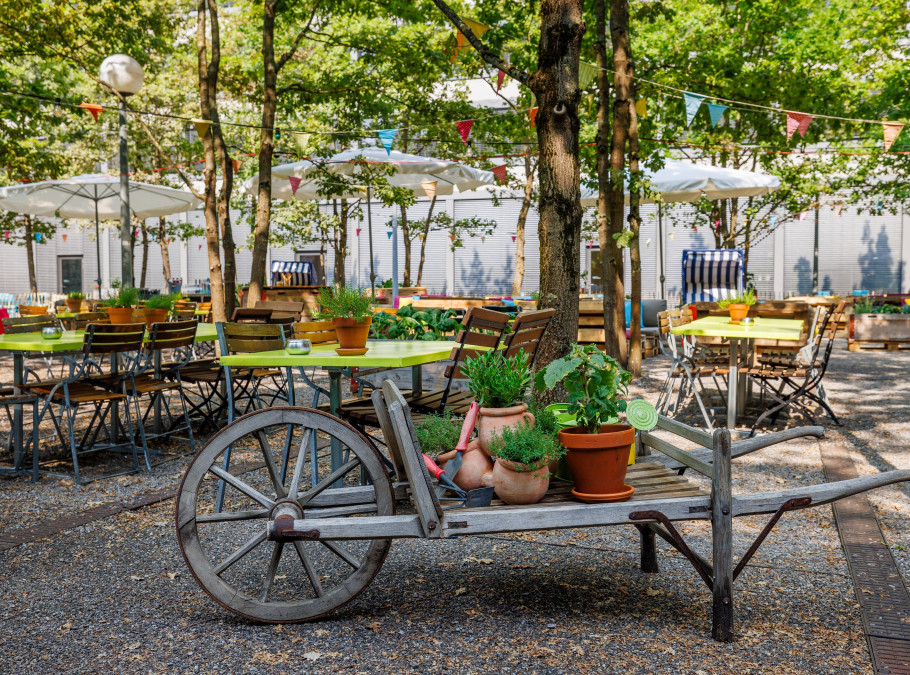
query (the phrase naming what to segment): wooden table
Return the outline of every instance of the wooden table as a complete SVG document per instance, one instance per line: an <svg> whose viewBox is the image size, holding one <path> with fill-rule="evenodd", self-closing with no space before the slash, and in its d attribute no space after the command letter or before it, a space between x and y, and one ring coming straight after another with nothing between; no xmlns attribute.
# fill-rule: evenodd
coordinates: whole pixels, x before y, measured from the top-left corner
<svg viewBox="0 0 910 675"><path fill-rule="evenodd" d="M50 355L81 350L85 333L84 329L74 331L64 331L60 339L52 340L44 339L40 333L4 334L0 335L0 351L10 352L13 357L13 385L17 394L21 393L21 386L24 381L24 363L26 354L46 354ZM12 430L14 449L14 458L13 471L19 473L23 459L22 444L24 432L23 427L23 409L21 404L14 405L13 426ZM217 339L215 325L208 323L200 323L197 327L195 342L210 342Z"/></svg>
<svg viewBox="0 0 910 675"><path fill-rule="evenodd" d="M732 430L736 427L737 416L742 410L748 394L746 375L740 373L741 367L753 365L755 339L766 339L799 342L803 327L803 322L799 320L758 317L750 324L732 324L728 316L708 316L671 329L672 334L724 338L729 342L729 378L727 408L727 427Z"/></svg>

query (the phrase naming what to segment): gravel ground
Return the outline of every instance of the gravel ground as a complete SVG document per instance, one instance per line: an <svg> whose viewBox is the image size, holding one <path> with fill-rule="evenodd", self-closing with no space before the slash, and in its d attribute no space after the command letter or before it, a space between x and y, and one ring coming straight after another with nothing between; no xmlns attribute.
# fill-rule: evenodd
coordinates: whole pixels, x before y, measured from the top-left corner
<svg viewBox="0 0 910 675"><path fill-rule="evenodd" d="M247 673L356 672L531 673L867 673L872 671L853 590L829 506L786 515L735 584L736 640L726 645L710 639L710 594L687 562L661 542L659 548L660 575L638 572L637 533L631 528L598 528L443 541L396 541L374 583L354 601L326 619L307 625L266 626L247 623L226 612L201 591L184 565L175 539L172 501L114 517L0 553L0 671L12 673L176 672ZM910 438L909 354L847 352L836 348L825 386L846 427L827 426L826 443L847 444L861 474L910 466L905 449ZM44 478L37 486L24 479L1 479L0 532L154 489L175 485L189 459L179 456L147 473L92 483L80 490L60 479ZM756 491L824 481L817 440L804 440L739 459L734 472L735 491ZM905 487L890 487L869 495L904 575L910 574L910 504ZM653 400L668 362L653 358L635 391ZM735 548L742 553L764 524L765 518L736 519ZM697 522L680 528L695 550L709 551L709 526Z"/></svg>

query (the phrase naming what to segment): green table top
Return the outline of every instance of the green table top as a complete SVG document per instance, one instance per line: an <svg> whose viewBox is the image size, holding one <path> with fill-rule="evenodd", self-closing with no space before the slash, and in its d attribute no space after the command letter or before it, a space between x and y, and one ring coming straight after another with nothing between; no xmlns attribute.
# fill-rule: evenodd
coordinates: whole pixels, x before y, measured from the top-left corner
<svg viewBox="0 0 910 675"><path fill-rule="evenodd" d="M358 356L339 356L332 345L315 345L309 355L290 355L284 350L278 350L247 354L241 354L222 356L220 360L222 365L251 367L295 367L308 366L345 368L350 367L378 367L395 368L420 365L448 359L455 344L451 341L423 341L373 340L367 342L369 350L366 354Z"/></svg>
<svg viewBox="0 0 910 675"><path fill-rule="evenodd" d="M728 316L708 316L696 320L684 325L672 328L671 333L678 335L691 335L709 337L718 337L736 339L765 339L799 341L803 327L803 321L796 319L783 319L759 317L750 325L742 325L732 324Z"/></svg>
<svg viewBox="0 0 910 675"><path fill-rule="evenodd" d="M81 348L85 331L80 330L76 331L65 331L59 340L45 340L40 333L6 334L0 335L0 351L47 352L60 352L77 350ZM213 323L200 323L197 327L195 342L215 341L218 337Z"/></svg>
<svg viewBox="0 0 910 675"><path fill-rule="evenodd" d="M72 319L75 315L74 313L66 311L62 311L55 314L56 317L62 319ZM211 312L207 310L195 309L195 316L205 316Z"/></svg>

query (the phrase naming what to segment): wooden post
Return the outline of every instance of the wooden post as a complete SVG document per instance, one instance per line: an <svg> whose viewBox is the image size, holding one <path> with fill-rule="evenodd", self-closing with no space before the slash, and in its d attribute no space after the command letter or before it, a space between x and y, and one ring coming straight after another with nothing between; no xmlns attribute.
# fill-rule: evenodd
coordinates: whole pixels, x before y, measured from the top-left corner
<svg viewBox="0 0 910 675"><path fill-rule="evenodd" d="M657 562L655 533L648 525L635 525L639 531L641 540L641 545L640 568L643 573L656 573L659 571Z"/></svg>
<svg viewBox="0 0 910 675"><path fill-rule="evenodd" d="M715 640L728 641L732 640L733 618L732 585L733 579L732 548L732 493L731 470L731 437L728 429L717 429L713 435L713 466L714 472L711 497L712 513L712 545L714 574L713 589L713 616L712 633Z"/></svg>

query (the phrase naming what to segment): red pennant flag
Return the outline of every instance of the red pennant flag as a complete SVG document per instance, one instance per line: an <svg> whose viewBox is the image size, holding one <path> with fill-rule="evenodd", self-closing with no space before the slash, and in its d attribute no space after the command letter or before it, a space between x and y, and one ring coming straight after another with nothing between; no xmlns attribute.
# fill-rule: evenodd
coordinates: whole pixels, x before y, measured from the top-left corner
<svg viewBox="0 0 910 675"><path fill-rule="evenodd" d="M363 228L356 228L356 236L360 236L362 229Z"/></svg>
<svg viewBox="0 0 910 675"><path fill-rule="evenodd" d="M809 125L813 118L812 115L801 113L787 111L787 141L789 142L795 132L798 130L801 137L804 137Z"/></svg>
<svg viewBox="0 0 910 675"><path fill-rule="evenodd" d="M532 128L536 123L536 119L538 112L538 107L535 107L530 109L529 114L529 115L530 120Z"/></svg>
<svg viewBox="0 0 910 675"><path fill-rule="evenodd" d="M231 161L234 173L238 173L242 164L241 160L236 158L232 158Z"/></svg>
<svg viewBox="0 0 910 675"><path fill-rule="evenodd" d="M500 165L492 168L492 172L497 179L502 183L505 183L507 179L507 165Z"/></svg>
<svg viewBox="0 0 910 675"><path fill-rule="evenodd" d="M498 93L503 83L506 74L504 71L500 70L498 71L497 80L497 86L496 90L497 92Z"/></svg>
<svg viewBox="0 0 910 675"><path fill-rule="evenodd" d="M512 235L511 238L513 243L516 242L517 238L517 235Z"/></svg>
<svg viewBox="0 0 910 675"><path fill-rule="evenodd" d="M903 123L895 122L887 122L883 124L883 129L885 150L887 153L900 134L905 125Z"/></svg>
<svg viewBox="0 0 910 675"><path fill-rule="evenodd" d="M467 145L468 137L474 122L474 120L463 120L456 123L456 125L460 134L464 144Z"/></svg>
<svg viewBox="0 0 910 675"><path fill-rule="evenodd" d="M292 176L288 179L291 185L292 194L295 195L302 181L299 177Z"/></svg>
<svg viewBox="0 0 910 675"><path fill-rule="evenodd" d="M168 238L167 241L168 244L171 244L173 240L172 238Z"/></svg>
<svg viewBox="0 0 910 675"><path fill-rule="evenodd" d="M94 121L97 122L101 113L104 109L101 105L83 102L77 106L87 111L92 114Z"/></svg>

